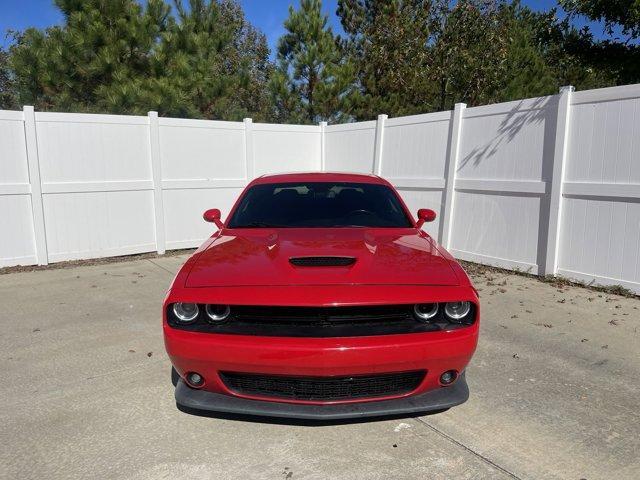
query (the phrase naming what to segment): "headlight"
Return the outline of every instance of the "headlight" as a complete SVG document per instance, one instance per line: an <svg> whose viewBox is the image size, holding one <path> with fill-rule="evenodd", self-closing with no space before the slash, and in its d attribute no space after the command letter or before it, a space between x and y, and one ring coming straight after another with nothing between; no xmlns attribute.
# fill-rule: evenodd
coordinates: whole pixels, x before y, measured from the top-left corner
<svg viewBox="0 0 640 480"><path fill-rule="evenodd" d="M210 319L215 322L220 322L226 320L230 313L230 307L227 305L220 305L208 304L205 308L207 314Z"/></svg>
<svg viewBox="0 0 640 480"><path fill-rule="evenodd" d="M194 303L175 303L173 306L173 312L177 318L181 323L190 323L196 320L197 316L198 318L199 310L198 305Z"/></svg>
<svg viewBox="0 0 640 480"><path fill-rule="evenodd" d="M470 302L463 301L461 302L450 302L446 303L444 311L447 317L453 320L460 320L467 316L471 310L471 306Z"/></svg>
<svg viewBox="0 0 640 480"><path fill-rule="evenodd" d="M438 311L438 303L428 303L426 304L416 304L414 307L414 312L419 321L428 321L436 315Z"/></svg>

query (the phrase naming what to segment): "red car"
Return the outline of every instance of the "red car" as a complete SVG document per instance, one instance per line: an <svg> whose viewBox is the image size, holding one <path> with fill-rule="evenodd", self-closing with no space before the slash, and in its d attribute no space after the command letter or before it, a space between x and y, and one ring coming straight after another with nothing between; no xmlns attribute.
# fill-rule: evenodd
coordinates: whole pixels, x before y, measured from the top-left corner
<svg viewBox="0 0 640 480"><path fill-rule="evenodd" d="M267 175L250 182L223 223L218 209L208 210L203 217L219 228L187 261L176 276L163 304L164 343L174 368L172 372L177 404L183 409L309 419L336 419L445 410L468 399L465 369L476 348L479 329L479 304L477 292L458 262L421 229L423 223L436 219L433 210L421 209L415 222L396 190L385 180L373 175L329 173Z"/></svg>

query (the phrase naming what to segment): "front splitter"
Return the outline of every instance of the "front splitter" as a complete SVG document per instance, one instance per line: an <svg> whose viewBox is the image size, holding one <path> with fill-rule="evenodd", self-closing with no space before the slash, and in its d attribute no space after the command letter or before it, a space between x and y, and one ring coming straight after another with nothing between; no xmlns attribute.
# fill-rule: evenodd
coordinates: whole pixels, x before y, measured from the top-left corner
<svg viewBox="0 0 640 480"><path fill-rule="evenodd" d="M374 401L325 405L296 404L283 402L254 400L189 388L181 378L176 387L175 396L178 406L193 410L231 414L311 420L334 420L422 413L447 409L465 402L470 397L464 371L453 385L436 389L419 395L413 395L391 400Z"/></svg>

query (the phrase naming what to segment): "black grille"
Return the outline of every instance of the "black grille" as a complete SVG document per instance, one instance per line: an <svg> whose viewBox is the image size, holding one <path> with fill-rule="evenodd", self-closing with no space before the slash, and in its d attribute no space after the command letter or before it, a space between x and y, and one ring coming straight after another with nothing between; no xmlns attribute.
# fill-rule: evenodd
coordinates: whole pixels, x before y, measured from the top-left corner
<svg viewBox="0 0 640 480"><path fill-rule="evenodd" d="M325 337L362 336L425 332L438 330L437 326L416 321L412 314L412 305L385 305L379 306L329 307L236 306L232 308L232 318L226 326L220 326L218 332L223 333L233 333L249 335L302 337Z"/></svg>
<svg viewBox="0 0 640 480"><path fill-rule="evenodd" d="M290 263L296 266L315 267L342 266L349 266L355 263L356 259L352 257L324 256L311 256L307 257L294 257L290 258Z"/></svg>
<svg viewBox="0 0 640 480"><path fill-rule="evenodd" d="M426 371L411 371L405 372L384 374L331 377L303 377L224 372L220 372L221 379L229 389L241 394L279 398L316 401L331 401L390 396L396 396L409 393L416 389L422 381L425 375Z"/></svg>
<svg viewBox="0 0 640 480"><path fill-rule="evenodd" d="M253 306L233 306L233 315L236 320L251 322L268 322L272 324L290 324L294 321L296 325L304 324L313 325L321 325L347 323L367 321L372 322L387 322L391 320L398 320L412 318L412 305L383 305L381 306L359 306L325 307Z"/></svg>
<svg viewBox="0 0 640 480"><path fill-rule="evenodd" d="M420 333L463 328L472 323L456 324L449 322L444 318L443 307L429 323L418 321L413 314L413 305L400 305L317 307L283 306L260 306L231 305L231 315L223 322L210 322L204 312L206 306L200 305L201 315L194 323L185 325L175 321L170 305L167 310L167 320L172 327L184 330L210 333L284 337L344 337ZM475 318L474 309L471 318Z"/></svg>

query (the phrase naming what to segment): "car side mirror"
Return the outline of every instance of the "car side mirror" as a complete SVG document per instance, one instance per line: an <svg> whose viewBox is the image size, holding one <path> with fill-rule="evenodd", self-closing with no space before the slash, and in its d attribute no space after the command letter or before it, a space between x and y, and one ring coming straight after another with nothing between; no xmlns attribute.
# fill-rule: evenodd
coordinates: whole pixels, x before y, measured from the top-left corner
<svg viewBox="0 0 640 480"><path fill-rule="evenodd" d="M219 209L210 209L205 211L203 215L203 219L207 222L211 223L215 223L218 228L222 228L225 226L221 220L221 213Z"/></svg>
<svg viewBox="0 0 640 480"><path fill-rule="evenodd" d="M436 212L430 209L419 209L417 213L418 220L416 224L416 228L421 228L424 223L434 221L436 218Z"/></svg>

